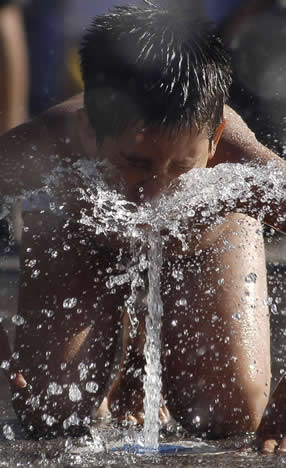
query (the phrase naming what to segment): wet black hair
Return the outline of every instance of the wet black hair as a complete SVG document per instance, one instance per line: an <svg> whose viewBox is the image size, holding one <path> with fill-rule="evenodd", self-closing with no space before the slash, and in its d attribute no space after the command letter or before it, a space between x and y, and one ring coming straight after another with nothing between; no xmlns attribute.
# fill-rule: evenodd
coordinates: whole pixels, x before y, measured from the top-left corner
<svg viewBox="0 0 286 468"><path fill-rule="evenodd" d="M216 34L212 24L203 20L193 20L191 12L177 8L165 9L145 0L146 7L125 6L115 7L104 15L95 17L83 37L80 48L81 68L84 85L84 103L91 124L96 131L98 141L102 142L106 136L116 136L131 125L143 119L145 127L174 131L187 127L192 128L196 125L199 131L206 126L210 140L222 120L224 104L227 98L231 80L231 69L229 55L225 49L221 39Z"/></svg>

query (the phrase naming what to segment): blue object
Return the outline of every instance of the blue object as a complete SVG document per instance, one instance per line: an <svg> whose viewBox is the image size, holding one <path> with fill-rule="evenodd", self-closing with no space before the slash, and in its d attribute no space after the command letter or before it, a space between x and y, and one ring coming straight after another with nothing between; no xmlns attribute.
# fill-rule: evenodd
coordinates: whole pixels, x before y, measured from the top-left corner
<svg viewBox="0 0 286 468"><path fill-rule="evenodd" d="M179 453L188 453L193 452L193 447L186 447L177 445L165 444L159 444L158 449L150 448L135 444L133 445L126 444L121 447L116 447L112 449L112 452L116 452L127 453L138 455L150 455L154 454L165 455L175 455Z"/></svg>
<svg viewBox="0 0 286 468"><path fill-rule="evenodd" d="M207 15L209 19L219 24L229 15L231 14L233 9L236 8L242 4L244 2L241 0L205 0L205 10Z"/></svg>

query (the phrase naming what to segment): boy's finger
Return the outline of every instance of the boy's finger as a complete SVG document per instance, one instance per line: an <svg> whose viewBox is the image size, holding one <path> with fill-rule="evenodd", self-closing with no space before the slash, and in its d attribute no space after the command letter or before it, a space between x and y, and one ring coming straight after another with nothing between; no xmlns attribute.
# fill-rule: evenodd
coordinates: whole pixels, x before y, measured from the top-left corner
<svg viewBox="0 0 286 468"><path fill-rule="evenodd" d="M13 380L12 381L17 387L21 388L25 388L27 385L27 383L23 376L20 372L17 372L16 374L16 378Z"/></svg>

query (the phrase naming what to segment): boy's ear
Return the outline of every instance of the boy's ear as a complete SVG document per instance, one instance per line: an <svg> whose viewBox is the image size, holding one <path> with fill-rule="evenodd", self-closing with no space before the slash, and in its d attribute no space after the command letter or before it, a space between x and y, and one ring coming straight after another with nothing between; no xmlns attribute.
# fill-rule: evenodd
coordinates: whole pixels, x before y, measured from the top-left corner
<svg viewBox="0 0 286 468"><path fill-rule="evenodd" d="M223 120L217 128L211 143L211 148L209 154L209 159L212 159L214 155L218 144L224 129L226 125L226 121L224 118Z"/></svg>
<svg viewBox="0 0 286 468"><path fill-rule="evenodd" d="M77 123L79 131L79 134L82 146L88 158L94 158L97 148L97 142L96 133L90 123L86 110L82 108L77 111Z"/></svg>

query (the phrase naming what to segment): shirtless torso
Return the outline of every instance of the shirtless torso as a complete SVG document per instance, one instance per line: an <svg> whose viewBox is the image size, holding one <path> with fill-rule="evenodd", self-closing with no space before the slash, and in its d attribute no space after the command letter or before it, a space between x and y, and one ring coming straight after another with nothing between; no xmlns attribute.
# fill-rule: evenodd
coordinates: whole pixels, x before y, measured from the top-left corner
<svg viewBox="0 0 286 468"><path fill-rule="evenodd" d="M161 285L164 312L162 336L163 386L164 397L174 417L190 430L220 435L257 429L269 398L271 374L270 370L269 321L266 303L267 289L263 239L260 222L243 214L231 213L225 215L225 222L212 231L202 231L201 243L195 242L184 254L174 242L165 249ZM25 212L22 243L19 313L24 322L17 327L15 351L20 355L14 366L22 372L28 384L24 389L11 384L14 408L27 428L40 433L56 432L74 425L87 423L93 406L98 406L105 394L117 347L122 320L130 290L128 282L110 289L107 283L112 270L113 277L127 271L130 260L127 243L122 246L119 239L97 238L77 222L82 205L76 201L69 178L64 178L55 196L59 203L63 203L72 220L67 227L65 218L46 210ZM66 167L86 156L78 130L78 117L83 99L79 96L51 110L35 122L29 123L4 137L0 143L6 157L1 188L6 195L21 195L23 189L39 189L43 182L43 175L50 173L59 162ZM141 326L137 339L126 338L123 349L130 350L123 354L121 373L110 395L110 406L116 414L140 411L142 386L142 352L145 305L139 313ZM275 155L260 145L238 116L226 108L227 125L216 152L208 165L212 167L221 162L259 161L263 164ZM244 152L237 145L240 130L245 137ZM244 282L250 274L256 278L256 282ZM271 214L267 222L273 225ZM228 127L228 121L235 124Z"/></svg>

